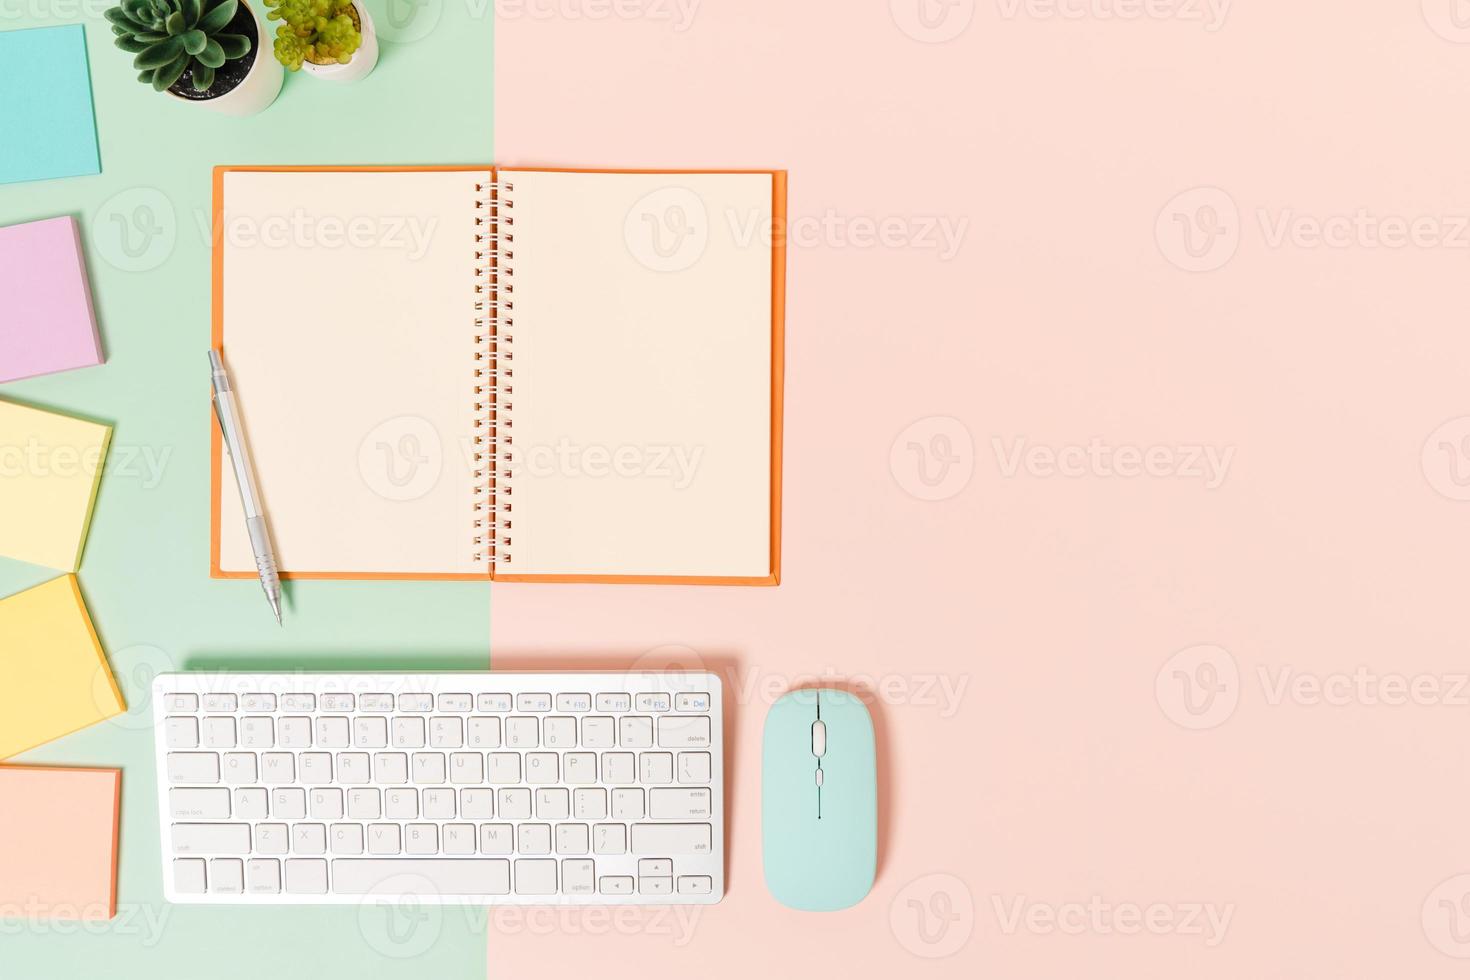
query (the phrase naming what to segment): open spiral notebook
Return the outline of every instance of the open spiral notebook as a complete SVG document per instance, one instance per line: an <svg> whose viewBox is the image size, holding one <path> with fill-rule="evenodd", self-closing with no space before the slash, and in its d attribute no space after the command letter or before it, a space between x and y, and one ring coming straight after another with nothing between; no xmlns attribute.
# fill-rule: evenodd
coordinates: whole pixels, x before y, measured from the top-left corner
<svg viewBox="0 0 1470 980"><path fill-rule="evenodd" d="M493 580L775 585L779 582L785 220L785 172L582 171L485 167L360 168L220 167L214 174L213 341L230 369L283 575L300 578L489 578ZM212 425L212 576L255 577L238 490L222 462L218 429Z"/></svg>

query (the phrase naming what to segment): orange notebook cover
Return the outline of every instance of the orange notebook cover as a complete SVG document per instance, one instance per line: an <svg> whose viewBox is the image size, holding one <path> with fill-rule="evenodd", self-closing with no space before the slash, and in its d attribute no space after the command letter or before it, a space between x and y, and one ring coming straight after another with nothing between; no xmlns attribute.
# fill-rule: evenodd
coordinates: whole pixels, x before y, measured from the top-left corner
<svg viewBox="0 0 1470 980"><path fill-rule="evenodd" d="M286 578L490 579L498 581L777 585L780 571L786 188L784 171L623 171L477 167L220 167L214 172L213 343L230 371L279 563ZM238 491L212 424L211 575L220 578L255 578Z"/></svg>

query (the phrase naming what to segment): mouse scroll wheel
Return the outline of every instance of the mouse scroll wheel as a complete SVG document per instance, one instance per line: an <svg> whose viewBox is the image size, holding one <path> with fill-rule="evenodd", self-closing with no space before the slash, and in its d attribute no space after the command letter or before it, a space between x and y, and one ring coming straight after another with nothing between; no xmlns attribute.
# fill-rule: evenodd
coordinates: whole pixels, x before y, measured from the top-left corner
<svg viewBox="0 0 1470 980"><path fill-rule="evenodd" d="M812 754L819 759L825 755L827 750L827 731L824 722L819 719L813 723L811 731L812 739Z"/></svg>

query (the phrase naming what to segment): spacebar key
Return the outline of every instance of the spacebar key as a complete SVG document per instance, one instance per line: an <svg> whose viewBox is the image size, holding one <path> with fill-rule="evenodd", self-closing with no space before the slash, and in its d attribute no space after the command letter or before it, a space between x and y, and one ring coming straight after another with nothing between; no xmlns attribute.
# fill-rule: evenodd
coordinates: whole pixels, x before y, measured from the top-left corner
<svg viewBox="0 0 1470 980"><path fill-rule="evenodd" d="M630 850L632 854L642 856L666 856L684 854L707 854L711 852L711 824L647 824L631 825Z"/></svg>
<svg viewBox="0 0 1470 980"><path fill-rule="evenodd" d="M377 894L385 898L400 894L420 896L505 895L510 893L510 863L503 859L389 859L382 860L337 858L332 863L332 890L338 894ZM390 885L391 889L378 889L383 885Z"/></svg>

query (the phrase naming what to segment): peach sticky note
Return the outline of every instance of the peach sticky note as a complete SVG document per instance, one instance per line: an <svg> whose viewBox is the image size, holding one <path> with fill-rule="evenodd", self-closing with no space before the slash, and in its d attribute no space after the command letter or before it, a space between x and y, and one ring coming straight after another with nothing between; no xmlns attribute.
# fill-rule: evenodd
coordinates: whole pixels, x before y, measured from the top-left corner
<svg viewBox="0 0 1470 980"><path fill-rule="evenodd" d="M110 426L0 400L0 555L65 571L75 571L79 565L111 433Z"/></svg>
<svg viewBox="0 0 1470 980"><path fill-rule="evenodd" d="M0 918L107 920L115 914L120 771L115 769L87 769L0 765Z"/></svg>
<svg viewBox="0 0 1470 980"><path fill-rule="evenodd" d="M83 603L75 576L66 575L0 600L0 760L124 712L125 705Z"/></svg>

